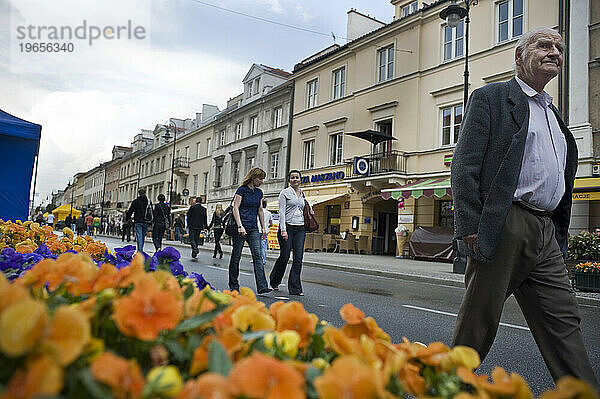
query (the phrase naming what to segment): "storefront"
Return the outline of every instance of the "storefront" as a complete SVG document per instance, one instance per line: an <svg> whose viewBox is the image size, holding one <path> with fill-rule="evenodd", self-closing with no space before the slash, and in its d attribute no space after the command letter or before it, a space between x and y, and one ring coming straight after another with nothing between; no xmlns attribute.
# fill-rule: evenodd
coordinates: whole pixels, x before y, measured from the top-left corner
<svg viewBox="0 0 600 399"><path fill-rule="evenodd" d="M592 232L600 226L600 177L584 177L575 179L574 190L572 197L573 201L572 208L572 214L569 233L573 235L578 234L584 230Z"/></svg>

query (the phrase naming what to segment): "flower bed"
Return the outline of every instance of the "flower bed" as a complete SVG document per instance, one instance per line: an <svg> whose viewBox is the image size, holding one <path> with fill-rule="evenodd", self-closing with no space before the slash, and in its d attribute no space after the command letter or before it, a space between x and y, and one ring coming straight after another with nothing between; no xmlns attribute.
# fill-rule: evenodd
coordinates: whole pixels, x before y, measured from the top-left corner
<svg viewBox="0 0 600 399"><path fill-rule="evenodd" d="M600 292L600 263L596 262L585 262L577 264L574 268L572 272L575 285L578 290L585 291Z"/></svg>
<svg viewBox="0 0 600 399"><path fill-rule="evenodd" d="M150 260L138 253L128 262L129 250L111 255L119 265L94 259L87 253L65 253L55 258L49 256L30 266L11 281L0 273L0 398L33 398L39 396L52 396L64 398L150 398L175 397L179 399L206 398L214 399L241 398L297 399L312 398L388 398L430 396L449 398L532 398L532 393L521 376L496 368L490 378L472 373L481 361L474 350L461 346L450 348L438 341L426 346L405 339L395 345L374 320L349 303L339 310L345 325L338 329L308 312L300 302L277 302L268 307L257 299L250 289L242 287L240 292L215 291L198 275L186 276L181 268L175 249L166 249ZM598 397L584 382L567 377L559 382L556 390L541 395L545 398Z"/></svg>

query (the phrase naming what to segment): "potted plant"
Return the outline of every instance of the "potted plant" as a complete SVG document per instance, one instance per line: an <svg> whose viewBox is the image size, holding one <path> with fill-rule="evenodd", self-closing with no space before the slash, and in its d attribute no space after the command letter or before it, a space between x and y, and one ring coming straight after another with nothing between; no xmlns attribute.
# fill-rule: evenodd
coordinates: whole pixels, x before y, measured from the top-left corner
<svg viewBox="0 0 600 399"><path fill-rule="evenodd" d="M586 262L584 263L580 263L575 266L572 272L574 281L577 288L582 291L589 291L600 292L600 262Z"/></svg>

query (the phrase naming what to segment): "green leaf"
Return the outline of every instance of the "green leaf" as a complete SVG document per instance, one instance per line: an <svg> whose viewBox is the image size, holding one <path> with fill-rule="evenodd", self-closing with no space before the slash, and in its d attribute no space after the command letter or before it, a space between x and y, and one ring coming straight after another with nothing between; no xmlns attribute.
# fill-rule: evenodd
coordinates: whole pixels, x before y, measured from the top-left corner
<svg viewBox="0 0 600 399"><path fill-rule="evenodd" d="M314 379L321 375L321 371L317 368L310 366L305 373L306 385L306 394L309 399L318 399L318 394L314 386Z"/></svg>
<svg viewBox="0 0 600 399"><path fill-rule="evenodd" d="M194 351L198 346L200 346L202 340L202 336L198 334L194 334L189 337L186 347L186 351L190 353Z"/></svg>
<svg viewBox="0 0 600 399"><path fill-rule="evenodd" d="M185 351L183 347L176 340L172 339L168 340L164 343L165 345L174 357L178 362L183 362L187 360L191 354L191 353Z"/></svg>
<svg viewBox="0 0 600 399"><path fill-rule="evenodd" d="M208 358L209 362L208 367L209 371L221 374L227 377L232 367L232 364L226 351L224 347L217 341L213 340L209 345L209 351Z"/></svg>
<svg viewBox="0 0 600 399"><path fill-rule="evenodd" d="M79 378L81 382L87 390L87 391L93 398L98 399L103 399L113 397L112 392L106 387L102 385L98 384L91 374L88 368L79 372Z"/></svg>
<svg viewBox="0 0 600 399"><path fill-rule="evenodd" d="M223 308L217 309L194 316L179 323L179 325L172 331L176 334L189 331L197 328L211 321L225 309Z"/></svg>
<svg viewBox="0 0 600 399"><path fill-rule="evenodd" d="M242 334L242 338L245 342L263 338L269 331L267 330L262 330L260 331L246 332Z"/></svg>
<svg viewBox="0 0 600 399"><path fill-rule="evenodd" d="M184 295L184 300L186 300L193 295L194 291L194 288L192 284L188 284L184 292L183 297Z"/></svg>

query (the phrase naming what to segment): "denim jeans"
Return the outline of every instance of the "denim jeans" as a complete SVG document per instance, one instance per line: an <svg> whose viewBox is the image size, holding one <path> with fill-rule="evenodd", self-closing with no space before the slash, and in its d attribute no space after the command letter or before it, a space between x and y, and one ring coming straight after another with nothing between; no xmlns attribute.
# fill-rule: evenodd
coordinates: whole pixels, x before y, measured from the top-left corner
<svg viewBox="0 0 600 399"><path fill-rule="evenodd" d="M256 227L255 229L246 229L247 235L243 236L239 234L234 234L233 239L233 247L229 265L229 286L230 290L239 290L239 283L238 279L239 275L239 264L241 257L244 244L247 240L252 255L255 279L257 290L260 291L268 288L261 256L261 235Z"/></svg>
<svg viewBox="0 0 600 399"><path fill-rule="evenodd" d="M144 242L145 237L147 233L148 227L149 226L145 223L135 223L135 227L136 239L137 249L139 252L143 252Z"/></svg>
<svg viewBox="0 0 600 399"><path fill-rule="evenodd" d="M288 225L286 227L288 239L284 240L279 229L278 232L278 240L280 247L280 254L270 274L270 284L272 288L278 287L282 280L290 255L290 253L293 249L293 260L288 279L288 290L290 294L299 294L303 292L300 276L302 267L303 254L304 250L305 232L304 226Z"/></svg>
<svg viewBox="0 0 600 399"><path fill-rule="evenodd" d="M181 228L179 226L175 226L174 230L175 232L175 240L177 241L181 241Z"/></svg>
<svg viewBox="0 0 600 399"><path fill-rule="evenodd" d="M164 233L167 227L163 224L154 224L152 231L152 238L156 251L158 251L162 246L162 241Z"/></svg>
<svg viewBox="0 0 600 399"><path fill-rule="evenodd" d="M266 254L268 246L268 237L264 239L261 238L261 251L263 267L266 263Z"/></svg>

